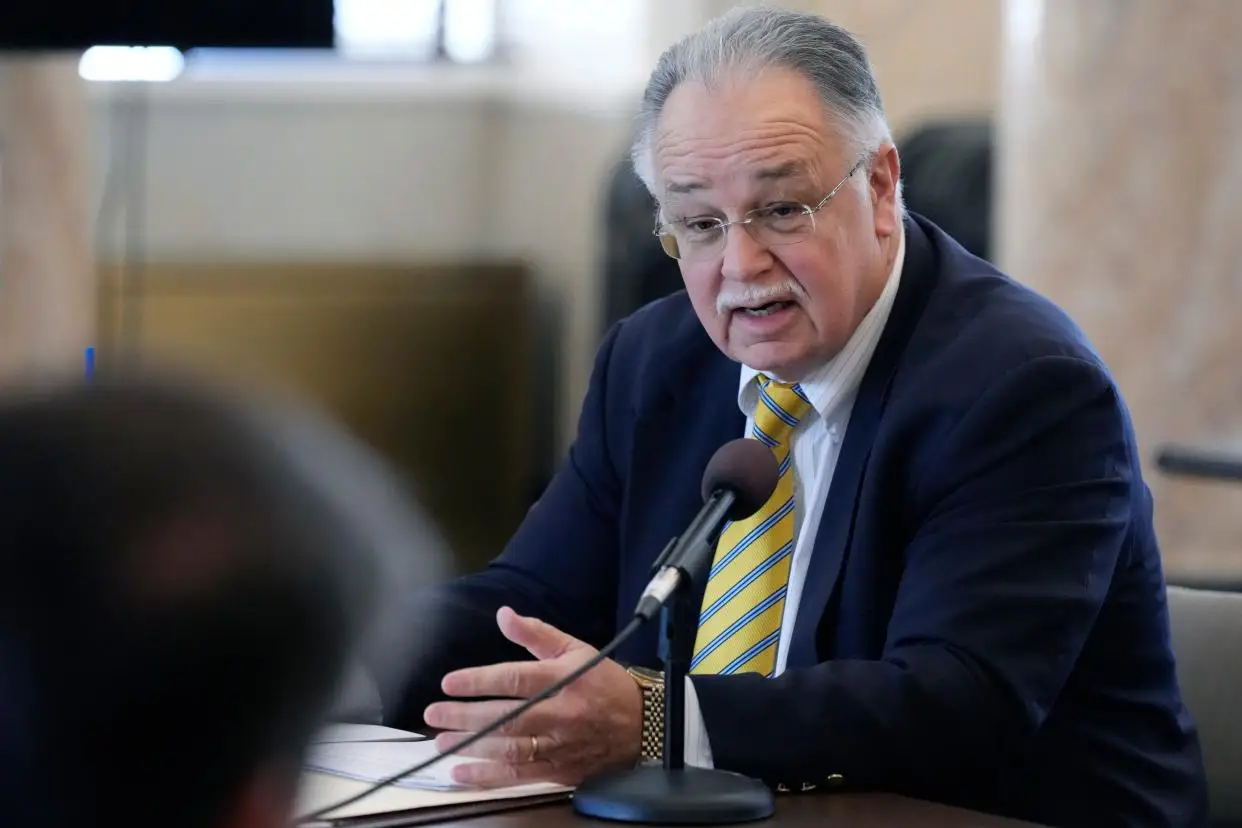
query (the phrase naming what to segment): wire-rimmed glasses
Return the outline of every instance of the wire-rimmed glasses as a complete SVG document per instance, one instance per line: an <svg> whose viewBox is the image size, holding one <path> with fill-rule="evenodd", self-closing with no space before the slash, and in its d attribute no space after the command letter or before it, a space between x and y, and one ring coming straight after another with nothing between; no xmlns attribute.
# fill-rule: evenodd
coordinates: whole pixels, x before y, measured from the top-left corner
<svg viewBox="0 0 1242 828"><path fill-rule="evenodd" d="M751 210L738 220L729 221L709 216L695 217L667 223L658 223L653 232L659 239L663 251L675 260L698 260L716 257L723 250L728 230L733 225L743 225L756 241L766 246L776 246L792 244L803 240L815 232L815 216L842 188L846 183L864 164L865 158L859 160L841 180L814 206L793 202L779 202Z"/></svg>

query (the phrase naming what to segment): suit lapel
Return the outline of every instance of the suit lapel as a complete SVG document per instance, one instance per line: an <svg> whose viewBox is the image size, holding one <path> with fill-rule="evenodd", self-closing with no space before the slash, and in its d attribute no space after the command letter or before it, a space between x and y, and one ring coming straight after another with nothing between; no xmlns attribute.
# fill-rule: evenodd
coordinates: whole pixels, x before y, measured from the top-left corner
<svg viewBox="0 0 1242 828"><path fill-rule="evenodd" d="M854 519L867 464L887 399L892 380L912 331L925 305L936 278L935 258L929 241L920 227L911 220L905 222L906 240L906 257L900 286L883 333L859 387L816 536L798 608L787 664L789 668L811 666L819 662L817 631L839 577L852 536Z"/></svg>

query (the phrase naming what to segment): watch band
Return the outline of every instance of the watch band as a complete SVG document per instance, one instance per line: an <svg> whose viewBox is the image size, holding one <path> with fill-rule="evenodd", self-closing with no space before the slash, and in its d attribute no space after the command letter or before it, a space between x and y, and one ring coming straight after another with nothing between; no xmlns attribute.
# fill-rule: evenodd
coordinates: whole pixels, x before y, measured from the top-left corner
<svg viewBox="0 0 1242 828"><path fill-rule="evenodd" d="M640 760L644 763L661 763L663 759L664 734L665 690L662 674L642 668L628 668L629 673L639 686L642 696L642 722Z"/></svg>

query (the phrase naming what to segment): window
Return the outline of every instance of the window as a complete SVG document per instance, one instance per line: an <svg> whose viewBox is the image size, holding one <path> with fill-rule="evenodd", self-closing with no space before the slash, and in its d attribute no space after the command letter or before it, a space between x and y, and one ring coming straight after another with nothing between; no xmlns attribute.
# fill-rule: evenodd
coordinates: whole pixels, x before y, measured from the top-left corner
<svg viewBox="0 0 1242 828"><path fill-rule="evenodd" d="M184 65L184 58L180 51L171 47L152 47L96 46L85 51L80 59L78 69L80 77L87 80L104 81L144 81L153 82L173 80L180 75Z"/></svg>
<svg viewBox="0 0 1242 828"><path fill-rule="evenodd" d="M658 5L679 3L685 0L502 0L500 12L506 47L515 51L524 62L583 66L599 71L635 60L645 45L649 6L661 13Z"/></svg>
<svg viewBox="0 0 1242 828"><path fill-rule="evenodd" d="M427 61L440 55L464 64L486 61L501 51L521 63L588 67L598 71L616 67L635 60L645 46L652 0L335 0L336 54L351 60ZM112 80L170 80L182 66L179 60L129 47L114 47L94 51L82 65L82 77ZM227 49L212 49L187 55L188 68L209 65L289 66L305 60L321 61L321 55L268 50L243 52Z"/></svg>
<svg viewBox="0 0 1242 828"><path fill-rule="evenodd" d="M335 0L335 27L338 49L343 55L359 57L431 56L434 52L439 21L439 0Z"/></svg>
<svg viewBox="0 0 1242 828"><path fill-rule="evenodd" d="M486 60L494 54L496 43L496 0L335 0L337 45L340 52L347 57L432 58L442 48L448 59L468 63ZM443 44L439 43L442 30Z"/></svg>

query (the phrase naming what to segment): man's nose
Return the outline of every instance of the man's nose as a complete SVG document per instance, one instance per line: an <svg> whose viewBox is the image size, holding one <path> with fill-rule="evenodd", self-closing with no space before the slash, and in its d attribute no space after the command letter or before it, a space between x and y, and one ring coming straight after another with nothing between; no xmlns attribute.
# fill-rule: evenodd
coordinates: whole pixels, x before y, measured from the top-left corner
<svg viewBox="0 0 1242 828"><path fill-rule="evenodd" d="M750 280L768 271L772 265L772 257L770 251L755 239L747 225L734 224L727 229L722 265L722 274L725 279L740 281Z"/></svg>

